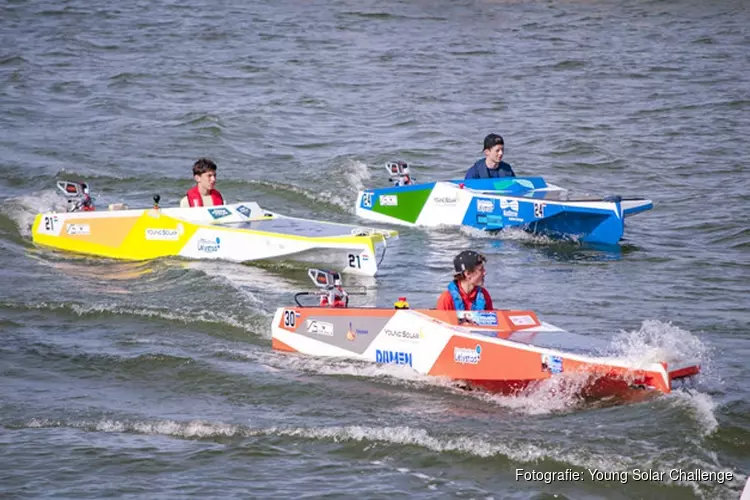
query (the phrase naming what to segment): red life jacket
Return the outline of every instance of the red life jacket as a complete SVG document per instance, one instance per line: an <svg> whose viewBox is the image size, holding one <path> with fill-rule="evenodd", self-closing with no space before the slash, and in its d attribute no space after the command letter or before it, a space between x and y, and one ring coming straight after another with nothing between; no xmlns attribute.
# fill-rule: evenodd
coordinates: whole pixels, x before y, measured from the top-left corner
<svg viewBox="0 0 750 500"><path fill-rule="evenodd" d="M190 207L203 207L203 200L197 185L187 191L186 195L189 203ZM223 198L219 191L213 188L209 193L212 199L214 206L223 205L224 203Z"/></svg>

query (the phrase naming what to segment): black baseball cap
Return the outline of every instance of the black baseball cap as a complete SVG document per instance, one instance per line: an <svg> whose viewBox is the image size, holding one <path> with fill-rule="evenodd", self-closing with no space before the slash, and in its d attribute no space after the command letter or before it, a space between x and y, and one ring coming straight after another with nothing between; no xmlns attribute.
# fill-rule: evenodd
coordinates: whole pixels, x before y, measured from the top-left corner
<svg viewBox="0 0 750 500"><path fill-rule="evenodd" d="M458 254L453 261L456 273L461 273L465 271L472 271L480 264L486 262L486 259L483 255L471 250L465 250Z"/></svg>
<svg viewBox="0 0 750 500"><path fill-rule="evenodd" d="M499 145L504 145L503 137L497 134L491 133L486 136L484 140L484 146L483 150L490 149L496 145L501 144Z"/></svg>

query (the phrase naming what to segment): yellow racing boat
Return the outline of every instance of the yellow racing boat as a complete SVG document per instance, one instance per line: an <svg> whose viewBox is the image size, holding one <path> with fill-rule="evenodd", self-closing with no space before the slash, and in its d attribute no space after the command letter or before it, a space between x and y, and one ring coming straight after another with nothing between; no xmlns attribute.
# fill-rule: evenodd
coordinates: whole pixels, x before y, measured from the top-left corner
<svg viewBox="0 0 750 500"><path fill-rule="evenodd" d="M145 260L166 257L180 257L190 259L214 259L239 262L273 259L284 259L323 264L348 273L374 276L385 254L387 242L398 238L396 231L291 217L264 210L255 201L208 207L176 208L159 208L157 195L154 208L138 209L110 205L109 210L95 211L86 184L60 180L58 187L69 196L69 211L41 213L36 216L32 229L32 237L35 244L60 250L109 258L132 260Z"/></svg>

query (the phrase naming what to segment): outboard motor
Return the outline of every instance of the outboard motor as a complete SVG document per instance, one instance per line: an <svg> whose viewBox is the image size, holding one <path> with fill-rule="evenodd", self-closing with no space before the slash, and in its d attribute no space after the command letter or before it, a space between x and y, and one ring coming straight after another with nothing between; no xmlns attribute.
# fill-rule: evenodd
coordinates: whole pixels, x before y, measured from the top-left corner
<svg viewBox="0 0 750 500"><path fill-rule="evenodd" d="M84 182L77 182L64 180L57 182L57 186L62 192L67 199L67 212L88 211L95 211L94 200L90 194L90 188L88 184Z"/></svg>
<svg viewBox="0 0 750 500"><path fill-rule="evenodd" d="M353 295L366 295L366 290L364 286L362 292L348 292L343 289L342 285L341 274L335 271L322 270L313 268L308 270L308 275L319 290L315 292L299 292L294 295L294 300L299 307L308 307L299 302L299 298L303 296L315 296L319 297L319 307L324 307L347 308L349 303L349 297Z"/></svg>
<svg viewBox="0 0 750 500"><path fill-rule="evenodd" d="M318 293L320 297L319 307L337 307L344 308L348 306L348 295L342 286L340 273L333 271L327 271L316 269L308 269L308 275L319 289L322 289Z"/></svg>
<svg viewBox="0 0 750 500"><path fill-rule="evenodd" d="M410 185L414 183L415 179L410 176L409 168L406 162L400 161L390 162L386 163L386 168L390 175L389 180L395 187Z"/></svg>

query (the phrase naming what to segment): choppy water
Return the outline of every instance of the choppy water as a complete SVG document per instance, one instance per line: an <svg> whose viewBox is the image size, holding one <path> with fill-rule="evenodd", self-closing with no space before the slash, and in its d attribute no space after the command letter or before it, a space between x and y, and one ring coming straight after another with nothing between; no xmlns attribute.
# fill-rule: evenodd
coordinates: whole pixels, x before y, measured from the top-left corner
<svg viewBox="0 0 750 500"><path fill-rule="evenodd" d="M362 497L463 498L737 498L750 470L749 334L750 232L747 221L750 145L750 14L746 1L418 1L104 2L15 0L0 5L0 367L0 491L4 498ZM582 402L549 386L519 399L468 393L399 368L310 359L271 351L269 323L274 310L307 285L304 269L170 261L123 263L58 254L33 248L29 234L34 214L58 202L53 180L81 176L92 182L98 202L147 205L156 191L171 205L190 187L190 165L205 154L219 163L220 189L231 202L253 198L272 211L352 223L356 190L385 183L384 161L405 159L421 181L460 176L480 155L482 137L491 130L506 137L506 159L519 174L542 175L550 182L581 191L646 196L655 200L655 210L631 219L620 251L605 251L520 237L484 238L473 232L403 230L364 303L385 305L404 293L413 305L430 307L450 276L450 259L460 248L475 247L490 256L489 288L498 306L531 308L552 324L624 345L635 355L649 349L688 350L700 356L705 366L693 396L682 392L628 405ZM696 470L734 473L733 481L592 481L587 471ZM516 469L550 472L568 469L586 474L583 482L516 481Z"/></svg>

